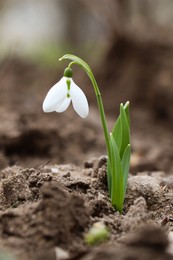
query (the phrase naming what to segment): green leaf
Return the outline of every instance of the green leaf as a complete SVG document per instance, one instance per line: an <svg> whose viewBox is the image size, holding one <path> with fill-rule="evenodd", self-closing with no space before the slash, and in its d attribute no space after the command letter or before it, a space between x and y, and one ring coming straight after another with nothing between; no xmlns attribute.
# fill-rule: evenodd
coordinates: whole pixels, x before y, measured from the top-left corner
<svg viewBox="0 0 173 260"><path fill-rule="evenodd" d="M127 185L129 170L130 163L130 159L131 149L130 144L128 144L124 152L122 160L122 165L123 179L124 193L124 197L125 197Z"/></svg>
<svg viewBox="0 0 173 260"><path fill-rule="evenodd" d="M112 183L111 190L111 201L113 206L120 212L122 212L124 197L123 177L122 170L121 160L120 158L118 149L112 133L110 133L110 137L111 155L111 168L112 178L111 185Z"/></svg>
<svg viewBox="0 0 173 260"><path fill-rule="evenodd" d="M116 143L119 151L120 151L121 155L122 155L124 151L123 152L123 147L121 147L122 143L124 140L122 142L122 139L124 139L123 133L124 135L124 132L126 137L126 132L122 131L122 125L125 124L125 128L126 127L128 123L128 129L129 141L130 139L130 122L129 105L129 101L123 106L123 104L120 105L120 112L122 106L124 108L125 114L123 113L124 116L126 116L126 119L122 118L122 112L119 116L113 128L112 133L114 137Z"/></svg>
<svg viewBox="0 0 173 260"><path fill-rule="evenodd" d="M130 142L130 131L125 110L123 106L123 104L121 104L120 107L120 114L121 122L122 138L121 145L120 154L121 159L127 146Z"/></svg>
<svg viewBox="0 0 173 260"><path fill-rule="evenodd" d="M124 109L126 113L127 121L130 129L130 116L129 107L130 103L128 100L124 106Z"/></svg>
<svg viewBox="0 0 173 260"><path fill-rule="evenodd" d="M121 121L121 117L119 116L113 128L113 129L112 133L115 141L117 145L119 152L121 148L122 136L122 130Z"/></svg>
<svg viewBox="0 0 173 260"><path fill-rule="evenodd" d="M112 178L111 174L112 176L111 169L110 158L108 158L107 163L107 182L109 194L111 197L111 189Z"/></svg>

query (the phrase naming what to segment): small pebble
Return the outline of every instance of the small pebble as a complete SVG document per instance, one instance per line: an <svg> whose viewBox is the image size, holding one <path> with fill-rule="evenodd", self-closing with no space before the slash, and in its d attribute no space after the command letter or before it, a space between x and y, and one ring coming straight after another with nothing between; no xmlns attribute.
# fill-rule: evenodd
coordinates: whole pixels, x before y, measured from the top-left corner
<svg viewBox="0 0 173 260"><path fill-rule="evenodd" d="M59 247L55 247L55 249L56 259L61 260L68 259L69 257L69 253L61 248Z"/></svg>
<svg viewBox="0 0 173 260"><path fill-rule="evenodd" d="M71 176L70 172L68 172L64 174L63 173L62 177L67 178Z"/></svg>
<svg viewBox="0 0 173 260"><path fill-rule="evenodd" d="M51 172L54 173L58 173L60 171L56 168L51 168Z"/></svg>

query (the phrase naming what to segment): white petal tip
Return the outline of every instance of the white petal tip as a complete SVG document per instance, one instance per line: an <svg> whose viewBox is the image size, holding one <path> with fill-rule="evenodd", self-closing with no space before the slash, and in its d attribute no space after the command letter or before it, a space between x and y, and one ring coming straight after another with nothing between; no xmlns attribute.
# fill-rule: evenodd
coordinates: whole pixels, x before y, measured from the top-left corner
<svg viewBox="0 0 173 260"><path fill-rule="evenodd" d="M42 106L43 112L47 113L50 112L52 111L49 111L49 108L45 103L44 101Z"/></svg>
<svg viewBox="0 0 173 260"><path fill-rule="evenodd" d="M46 99L45 99L42 106L43 112L48 113L55 111L54 106L53 107L49 101L48 103Z"/></svg>
<svg viewBox="0 0 173 260"><path fill-rule="evenodd" d="M85 114L82 114L78 115L82 118L84 118L88 117L89 113L89 112Z"/></svg>

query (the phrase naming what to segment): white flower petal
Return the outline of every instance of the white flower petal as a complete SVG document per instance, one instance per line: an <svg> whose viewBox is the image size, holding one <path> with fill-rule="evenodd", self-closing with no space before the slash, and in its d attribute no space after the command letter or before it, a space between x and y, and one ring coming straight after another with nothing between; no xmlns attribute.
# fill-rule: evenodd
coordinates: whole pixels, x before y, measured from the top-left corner
<svg viewBox="0 0 173 260"><path fill-rule="evenodd" d="M55 111L61 113L59 112L63 112L68 108L69 104L70 106L71 98L66 97L63 101L63 103L62 103L56 107Z"/></svg>
<svg viewBox="0 0 173 260"><path fill-rule="evenodd" d="M89 109L88 102L84 93L74 82L71 78L71 84L70 93L72 100L73 107L76 112L83 118L87 117L89 112Z"/></svg>
<svg viewBox="0 0 173 260"><path fill-rule="evenodd" d="M43 103L43 111L46 112L51 112L55 111L56 108L59 102L62 103L66 97L67 93L67 90L66 77L63 77L60 81L53 86L48 92Z"/></svg>

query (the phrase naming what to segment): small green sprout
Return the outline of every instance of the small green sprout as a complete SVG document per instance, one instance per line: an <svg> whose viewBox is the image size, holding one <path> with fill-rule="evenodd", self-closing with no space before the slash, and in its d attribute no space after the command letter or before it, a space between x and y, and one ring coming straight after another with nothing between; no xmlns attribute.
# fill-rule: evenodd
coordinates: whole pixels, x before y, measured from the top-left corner
<svg viewBox="0 0 173 260"><path fill-rule="evenodd" d="M103 129L107 151L108 156L107 167L107 178L108 188L111 200L112 206L121 213L122 213L126 190L129 170L131 149L130 144L130 123L129 106L129 102L120 105L120 113L118 118L110 134L109 133L106 120L102 99L100 91L94 76L91 69L87 63L78 57L70 54L66 54L59 60L61 61L67 59L71 61L66 69L65 69L63 78L51 88L47 94L45 99L43 103L43 111L46 112L62 112L66 110L72 101L72 104L75 111L83 118L88 117L89 109L88 102L85 95L81 89L75 84L72 78L72 71L71 66L76 65L80 66L86 72L90 79L92 83L96 97Z"/></svg>
<svg viewBox="0 0 173 260"><path fill-rule="evenodd" d="M104 241L109 238L109 232L107 228L104 224L105 223L100 222L96 222L90 229L86 235L85 236L85 242L90 245L93 245L98 244Z"/></svg>

